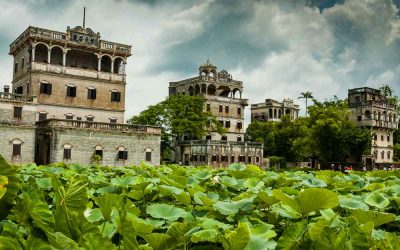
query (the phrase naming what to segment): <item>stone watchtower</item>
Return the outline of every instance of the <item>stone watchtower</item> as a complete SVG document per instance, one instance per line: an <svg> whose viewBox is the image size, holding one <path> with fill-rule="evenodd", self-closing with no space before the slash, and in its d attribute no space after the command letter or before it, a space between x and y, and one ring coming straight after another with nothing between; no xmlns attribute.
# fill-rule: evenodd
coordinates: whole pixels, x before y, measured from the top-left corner
<svg viewBox="0 0 400 250"><path fill-rule="evenodd" d="M225 166L231 163L240 162L261 165L262 161L262 144L256 143L244 142L244 110L248 103L247 99L242 98L243 86L243 82L234 80L230 74L225 70L218 72L216 67L208 61L199 67L199 75L195 77L175 82L170 82L169 87L169 96L178 95L199 95L203 97L205 101L205 110L215 115L221 124L227 131L225 134L221 135L215 132L211 132L204 136L203 140L192 141L185 141L181 146L181 153L177 155L177 161L181 161L186 165L200 165Z"/></svg>
<svg viewBox="0 0 400 250"><path fill-rule="evenodd" d="M0 148L0 153L9 161L15 164L35 162L39 164L48 164L56 162L77 163L88 165L94 163L102 165L116 166L138 164L143 161L156 165L160 165L160 128L130 124L124 124L126 74L125 69L127 59L131 54L131 46L102 40L99 33L95 33L91 29L78 26L72 29L68 27L65 33L29 26L10 46L10 53L14 58L12 87L13 93L0 92L0 136L7 144Z"/></svg>
<svg viewBox="0 0 400 250"><path fill-rule="evenodd" d="M397 106L390 103L382 94L380 90L366 87L351 89L348 92L348 101L351 113L350 119L356 123L358 127L368 128L371 132L372 138L371 155L363 155L363 162L369 166L376 164L393 163L393 133L398 127L398 121Z"/></svg>
<svg viewBox="0 0 400 250"><path fill-rule="evenodd" d="M131 46L102 40L99 33L95 33L89 28L83 28L79 26L72 29L68 27L66 33L34 27L28 27L10 46L10 53L14 58L13 82L12 82L14 93L19 94L37 96L38 119L43 120L48 118L69 119L117 123L124 121L125 93L126 78L125 73L125 67L127 59L131 54Z"/></svg>

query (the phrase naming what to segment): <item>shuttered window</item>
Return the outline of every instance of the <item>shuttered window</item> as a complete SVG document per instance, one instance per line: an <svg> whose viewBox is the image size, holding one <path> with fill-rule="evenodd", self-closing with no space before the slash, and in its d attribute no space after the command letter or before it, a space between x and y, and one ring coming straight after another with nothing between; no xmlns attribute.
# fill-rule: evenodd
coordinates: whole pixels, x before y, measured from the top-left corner
<svg viewBox="0 0 400 250"><path fill-rule="evenodd" d="M17 156L21 156L21 144L19 143L17 144L13 144L13 148L12 155L13 157Z"/></svg>
<svg viewBox="0 0 400 250"><path fill-rule="evenodd" d="M41 82L40 87L40 93L43 94L49 94L49 96L52 92L52 84L48 83Z"/></svg>
<svg viewBox="0 0 400 250"><path fill-rule="evenodd" d="M127 160L128 158L128 151L124 150L120 150L122 151L118 151L118 160Z"/></svg>
<svg viewBox="0 0 400 250"><path fill-rule="evenodd" d="M76 87L74 86L67 86L67 96L70 97L76 97Z"/></svg>
<svg viewBox="0 0 400 250"><path fill-rule="evenodd" d="M17 119L22 119L22 107L20 107L14 106L14 118Z"/></svg>

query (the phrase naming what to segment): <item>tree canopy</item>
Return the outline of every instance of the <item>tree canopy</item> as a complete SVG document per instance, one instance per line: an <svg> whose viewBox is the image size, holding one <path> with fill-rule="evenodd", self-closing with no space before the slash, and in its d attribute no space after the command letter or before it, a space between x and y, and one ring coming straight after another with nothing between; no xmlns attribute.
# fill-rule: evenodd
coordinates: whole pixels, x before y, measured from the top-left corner
<svg viewBox="0 0 400 250"><path fill-rule="evenodd" d="M314 105L309 107L309 117L303 117L292 121L289 116L283 116L280 122L254 122L250 124L247 130L247 135L254 140L264 143L264 152L265 156L277 156L284 157L288 161L302 161L314 157L324 161L342 161L352 158L358 160L365 151L370 148L371 136L369 130L358 128L353 122L349 120L349 111L347 101L337 99L336 97L329 101L321 102L313 99Z"/></svg>
<svg viewBox="0 0 400 250"><path fill-rule="evenodd" d="M188 139L199 139L207 133L213 131L217 132L221 134L225 132L224 130L214 115L209 112L204 112L204 99L199 96L172 96L157 104L150 106L145 110L141 112L138 116L134 116L127 121L128 123L158 126L162 128L162 133L161 137L162 141L162 153L166 153L167 148L174 150L174 144L184 139L184 137Z"/></svg>

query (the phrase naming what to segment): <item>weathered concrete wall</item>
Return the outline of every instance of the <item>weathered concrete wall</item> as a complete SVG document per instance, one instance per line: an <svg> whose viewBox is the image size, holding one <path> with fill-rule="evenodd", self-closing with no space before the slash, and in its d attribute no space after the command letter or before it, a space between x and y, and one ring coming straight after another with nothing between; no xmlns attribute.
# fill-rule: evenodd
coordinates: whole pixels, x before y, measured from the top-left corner
<svg viewBox="0 0 400 250"><path fill-rule="evenodd" d="M15 164L34 163L35 147L35 131L34 127L24 126L17 126L1 125L0 123L0 154L10 163ZM21 156L12 158L13 144L16 140L21 142Z"/></svg>
<svg viewBox="0 0 400 250"><path fill-rule="evenodd" d="M145 160L146 150L151 150L152 154L150 163L154 165L160 165L160 135L156 135L136 133L125 133L117 131L104 131L74 130L55 128L51 130L52 132L51 141L50 145L51 149L50 162L62 162L60 161L79 163L84 165L88 165L92 163L91 158L97 146L101 147L103 151L102 165L119 166L135 164L136 165ZM69 145L72 147L71 152L71 160L63 160L64 146ZM118 152L120 148L125 148L128 152L128 159L124 161L118 159Z"/></svg>
<svg viewBox="0 0 400 250"><path fill-rule="evenodd" d="M0 122L16 123L33 124L34 124L36 120L36 106L33 104L31 105L24 102L0 101ZM14 119L14 106L21 107L22 107L22 119Z"/></svg>

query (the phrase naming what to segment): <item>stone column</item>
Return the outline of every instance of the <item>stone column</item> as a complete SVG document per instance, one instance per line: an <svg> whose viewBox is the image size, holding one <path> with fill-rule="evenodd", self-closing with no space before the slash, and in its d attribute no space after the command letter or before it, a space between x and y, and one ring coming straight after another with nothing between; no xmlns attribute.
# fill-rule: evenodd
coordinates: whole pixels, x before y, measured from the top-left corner
<svg viewBox="0 0 400 250"><path fill-rule="evenodd" d="M98 70L100 73L101 69L101 57L102 56L98 55Z"/></svg>
<svg viewBox="0 0 400 250"><path fill-rule="evenodd" d="M36 48L34 45L32 48L32 59L31 57L33 63L35 60L35 52Z"/></svg>
<svg viewBox="0 0 400 250"><path fill-rule="evenodd" d="M111 59L111 73L114 73L114 59Z"/></svg>
<svg viewBox="0 0 400 250"><path fill-rule="evenodd" d="M66 58L67 50L63 51L63 59L62 64L65 68L66 64Z"/></svg>
<svg viewBox="0 0 400 250"><path fill-rule="evenodd" d="M51 58L51 49L48 49L47 63L50 64Z"/></svg>

